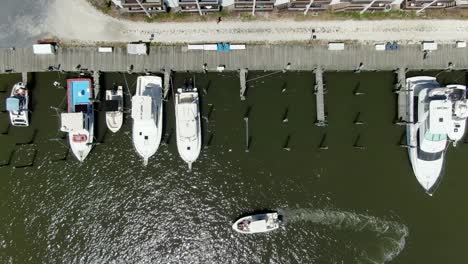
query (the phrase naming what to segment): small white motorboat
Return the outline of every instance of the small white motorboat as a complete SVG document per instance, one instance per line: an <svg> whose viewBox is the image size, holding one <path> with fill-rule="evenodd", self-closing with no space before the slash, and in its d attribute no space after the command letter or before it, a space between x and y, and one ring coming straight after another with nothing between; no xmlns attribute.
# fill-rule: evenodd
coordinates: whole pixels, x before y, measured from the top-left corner
<svg viewBox="0 0 468 264"><path fill-rule="evenodd" d="M6 100L6 110L9 111L10 119L12 125L14 126L25 127L29 126L29 94L24 83L20 82L14 85L11 92L10 96Z"/></svg>
<svg viewBox="0 0 468 264"><path fill-rule="evenodd" d="M178 153L188 165L190 171L192 167L192 163L196 161L201 151L201 140L202 140L200 115L199 104L199 96L196 88L187 85L186 87L177 89L175 96L176 133Z"/></svg>
<svg viewBox="0 0 468 264"><path fill-rule="evenodd" d="M161 77L153 76L141 76L137 78L137 83L136 94L132 98L132 115L133 123L132 134L133 144L137 152L143 159L145 165L147 165L149 158L155 154L159 147L162 135L162 130L163 122L162 118L163 106L163 101L162 81Z"/></svg>
<svg viewBox="0 0 468 264"><path fill-rule="evenodd" d="M68 133L70 147L73 153L80 162L83 162L90 152L93 146L94 132L94 107L92 101L92 85L91 79L81 78L76 79L71 79L67 80L68 113L61 113L61 126L60 130Z"/></svg>
<svg viewBox="0 0 468 264"><path fill-rule="evenodd" d="M237 220L232 226L234 230L240 233L247 234L262 233L272 231L279 228L281 221L279 216L277 212L273 212L269 213L255 214L243 217Z"/></svg>
<svg viewBox="0 0 468 264"><path fill-rule="evenodd" d="M111 111L106 111L106 123L109 130L114 133L118 132L122 126L123 122L123 102L124 104L123 90L122 86L118 86L117 90L106 90L106 102L108 102L110 106Z"/></svg>

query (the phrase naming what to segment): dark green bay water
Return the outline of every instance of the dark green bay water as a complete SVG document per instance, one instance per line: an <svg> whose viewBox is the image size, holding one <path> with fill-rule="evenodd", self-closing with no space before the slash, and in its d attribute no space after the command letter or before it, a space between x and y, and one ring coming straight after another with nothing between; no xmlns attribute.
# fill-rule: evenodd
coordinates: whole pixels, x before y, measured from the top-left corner
<svg viewBox="0 0 468 264"><path fill-rule="evenodd" d="M0 164L9 164L0 168L0 263L441 263L466 263L468 256L468 212L466 208L468 179L465 172L468 148L465 144L449 149L445 177L434 197L427 196L419 186L412 172L406 150L398 145L403 142L404 128L393 124L396 117L396 97L393 92L396 75L390 72L330 72L325 74L328 127L315 127L314 75L309 72L287 72L256 79L250 82L246 101L240 101L238 73L175 74L174 84L179 87L187 76L195 76L196 84L202 91L204 149L192 172L188 172L176 150L172 97L165 105L164 143L145 168L133 149L131 141L131 117L127 114L122 130L115 134L107 131L101 113L98 118L97 137L99 142L82 165L67 150L55 111L49 107L64 107L65 90L56 88L51 84L56 80L63 82L76 74L43 73L30 75L33 113L31 128L8 128L8 115L0 112ZM276 232L249 236L237 234L230 227L232 220L244 213L262 209L280 209L285 215L286 224ZM133 94L137 74L105 73L102 80L103 87L127 83ZM466 82L465 72L434 72L412 72L408 75L428 74L437 76L442 84ZM12 85L21 79L21 75L0 75L1 108ZM243 118L247 113L249 119L250 149L245 151L245 124ZM259 78L268 72L249 73L249 79ZM354 121L359 113L364 125L355 125ZM321 142L329 147L326 151L318 148ZM353 95L356 90L365 94L359 96ZM353 148L357 144L365 149Z"/></svg>

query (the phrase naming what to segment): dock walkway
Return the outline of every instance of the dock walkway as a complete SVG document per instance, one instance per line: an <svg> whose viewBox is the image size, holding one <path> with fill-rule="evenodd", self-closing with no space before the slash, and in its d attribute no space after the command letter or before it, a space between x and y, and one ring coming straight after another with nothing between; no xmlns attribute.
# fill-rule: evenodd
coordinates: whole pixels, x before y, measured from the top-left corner
<svg viewBox="0 0 468 264"><path fill-rule="evenodd" d="M323 70L320 66L314 71L315 73L315 86L316 104L317 118L316 122L317 126L326 126L327 123L326 118L325 110L324 93L323 74Z"/></svg>
<svg viewBox="0 0 468 264"><path fill-rule="evenodd" d="M408 106L408 92L406 86L406 69L402 67L403 68L400 68L396 71L397 75L397 83L395 89L398 94L398 118L400 122L405 122L409 121L409 120L408 114L409 115L407 104Z"/></svg>
<svg viewBox="0 0 468 264"><path fill-rule="evenodd" d="M365 65L366 70L395 70L403 65L409 69L447 69L450 63L454 69L468 69L468 48L456 48L452 44L441 45L425 60L419 44L400 46L399 50L385 51L376 51L373 45L349 45L342 51L328 51L326 45L248 45L246 50L234 50L227 52L196 50L188 50L186 46L151 46L149 55L128 55L125 48L115 48L113 53L99 53L96 47L69 47L59 48L56 55L33 55L32 48L0 49L0 72L38 72L50 70L76 71L78 65L82 69L112 72L125 72L131 67L134 72L155 71L162 71L162 69L170 69L176 71L203 71L203 66L206 62L207 69L215 71L218 65L225 65L227 71L236 71L240 69L275 71L283 69L289 64L288 69L294 71L311 71L319 66L329 70L355 70L358 64Z"/></svg>
<svg viewBox="0 0 468 264"><path fill-rule="evenodd" d="M240 77L240 96L241 100L245 100L245 93L247 89L247 78L248 70L244 68L242 69L241 69L239 73Z"/></svg>

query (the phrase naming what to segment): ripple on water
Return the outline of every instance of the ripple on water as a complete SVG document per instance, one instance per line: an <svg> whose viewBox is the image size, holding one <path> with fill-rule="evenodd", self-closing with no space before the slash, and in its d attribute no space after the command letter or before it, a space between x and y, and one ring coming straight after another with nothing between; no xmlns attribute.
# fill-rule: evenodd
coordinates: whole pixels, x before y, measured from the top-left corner
<svg viewBox="0 0 468 264"><path fill-rule="evenodd" d="M121 139L113 141L102 148L98 145L87 162L80 164L71 157L65 162L52 162L46 159L34 170L28 171L25 177L17 180L15 191L19 199L12 204L17 210L28 211L29 215L24 220L29 236L36 241L32 243L43 256L38 258L43 262L86 263L290 263L308 263L341 262L349 254L360 262L373 261L380 263L393 259L403 249L407 231L396 229L397 224L369 216L348 212L324 210L284 210L289 222L277 232L255 236L247 236L234 233L230 227L233 218L252 207L252 197L256 197L255 181L248 183L238 179L242 171L238 161L228 159L214 149L205 151L191 173L187 172L186 166L170 148L163 145L147 167L143 167L141 160L135 155L130 141ZM368 249L352 236L364 232L373 232L380 247ZM331 203L328 199L318 197L316 207ZM269 197L258 196L258 199L268 201ZM259 173L268 174L263 168L259 168ZM352 237L342 239L343 233ZM294 187L288 184L288 190Z"/></svg>

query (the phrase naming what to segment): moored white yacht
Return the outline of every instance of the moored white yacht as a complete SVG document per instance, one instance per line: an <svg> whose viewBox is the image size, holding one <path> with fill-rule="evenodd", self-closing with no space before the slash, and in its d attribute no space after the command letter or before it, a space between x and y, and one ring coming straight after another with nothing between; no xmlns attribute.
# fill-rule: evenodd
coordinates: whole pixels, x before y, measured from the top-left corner
<svg viewBox="0 0 468 264"><path fill-rule="evenodd" d="M118 86L116 90L106 90L106 101L113 103L111 105L115 104L116 107L110 111L106 111L106 124L109 130L113 132L114 133L118 132L122 126L123 122L123 103L124 99L123 94L123 90L122 86Z"/></svg>
<svg viewBox="0 0 468 264"><path fill-rule="evenodd" d="M183 88L178 88L175 97L176 132L178 153L188 165L190 171L192 167L192 163L196 161L201 151L201 142L202 138L201 131L201 125L199 105L199 96L196 88L190 85L187 85Z"/></svg>
<svg viewBox="0 0 468 264"><path fill-rule="evenodd" d="M405 79L408 92L408 113L407 136L407 143L409 147L409 157L417 180L430 196L433 194L439 185L442 178L446 150L450 139L455 144L464 136L466 118L468 115L468 105L466 99L466 87L461 85L450 85L446 87L441 87L434 77L420 76Z"/></svg>
<svg viewBox="0 0 468 264"><path fill-rule="evenodd" d="M73 153L79 161L83 162L90 152L91 152L94 135L94 109L92 99L91 79L80 78L78 79L71 79L67 80L68 113L61 113L61 131L68 133L70 147Z"/></svg>
<svg viewBox="0 0 468 264"><path fill-rule="evenodd" d="M278 228L281 222L277 212L267 213L255 214L243 217L235 221L231 228L240 233L247 234L262 233L272 231Z"/></svg>
<svg viewBox="0 0 468 264"><path fill-rule="evenodd" d="M145 165L147 165L149 158L155 154L160 144L162 133L162 123L163 102L162 79L157 76L139 76L137 80L136 94L132 98L132 117L133 121L132 134L133 144L137 152L143 159Z"/></svg>
<svg viewBox="0 0 468 264"><path fill-rule="evenodd" d="M6 110L9 111L10 119L12 125L15 126L25 127L29 126L29 93L26 86L23 82L19 82L14 85L11 92L10 96L6 100Z"/></svg>

